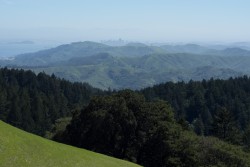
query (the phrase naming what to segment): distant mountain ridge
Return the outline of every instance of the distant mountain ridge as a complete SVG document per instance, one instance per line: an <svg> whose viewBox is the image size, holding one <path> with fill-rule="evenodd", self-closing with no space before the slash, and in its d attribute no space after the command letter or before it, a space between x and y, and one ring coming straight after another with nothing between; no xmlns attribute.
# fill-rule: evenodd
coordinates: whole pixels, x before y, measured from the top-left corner
<svg viewBox="0 0 250 167"><path fill-rule="evenodd" d="M154 54L179 53L190 53L194 54L226 56L250 56L250 51L239 48L229 48L222 50L217 50L195 44L177 45L149 46L145 44L139 43L129 43L123 46L111 46L99 43L88 41L83 42L75 42L70 44L66 44L50 49L44 50L37 52L18 55L11 61L6 62L2 62L2 64L12 64L22 66L46 66L55 63L63 61L67 61L72 58L79 57L86 57L94 55L101 53L108 53L113 56L120 57L137 57Z"/></svg>
<svg viewBox="0 0 250 167"><path fill-rule="evenodd" d="M52 63L63 61L66 61L72 58L77 57L85 57L94 55L100 53L108 53L114 56L121 57L130 57L141 56L149 54L158 53L162 53L166 52L162 49L157 47L150 47L146 45L137 44L133 43L123 46L119 46L115 47L99 43L87 41L83 42L77 42L69 44L62 45L52 49L44 50L38 52L19 55L15 57L15 59L11 62L6 62L9 64L13 64L23 66L43 66L48 65Z"/></svg>
<svg viewBox="0 0 250 167"><path fill-rule="evenodd" d="M39 72L43 71L49 74L53 73L58 76L72 81L87 82L96 87L104 89L112 88L117 89L129 88L136 89L142 88L163 82L170 81L183 81L208 79L212 77L217 78L224 78L233 77L250 74L250 51L239 48L229 48L221 50L211 49L210 48L194 44L178 45L149 46L141 43L129 43L123 46L109 46L104 44L87 41L83 42L79 42L58 46L58 47L33 53L24 54L16 56L13 60L1 60L2 66L11 66L34 70L35 72Z"/></svg>
<svg viewBox="0 0 250 167"><path fill-rule="evenodd" d="M241 65L245 63L245 66L250 63L250 57L229 57L207 56L197 55L184 53L168 54L155 54L138 57L114 57L107 53L101 53L92 56L72 58L68 61L62 62L57 65L35 68L29 67L36 72L43 71L50 74L54 73L56 75L70 80L82 82L87 82L96 87L104 89L113 88L117 89L128 88L137 89L168 81L188 81L191 79L196 80L200 80L213 77L216 78L226 78L239 76L250 72L250 68L245 67L243 72Z"/></svg>

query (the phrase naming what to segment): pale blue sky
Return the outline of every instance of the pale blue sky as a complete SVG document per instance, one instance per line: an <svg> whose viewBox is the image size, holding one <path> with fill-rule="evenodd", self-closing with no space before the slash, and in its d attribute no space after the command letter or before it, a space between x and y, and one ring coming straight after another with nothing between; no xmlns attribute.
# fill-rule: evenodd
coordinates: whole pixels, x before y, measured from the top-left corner
<svg viewBox="0 0 250 167"><path fill-rule="evenodd" d="M126 40L143 41L157 41L164 42L175 41L179 42L200 41L219 41L223 42L250 41L250 0L0 0L0 39L23 39L28 40L37 39L60 40L65 41L104 40L121 38Z"/></svg>

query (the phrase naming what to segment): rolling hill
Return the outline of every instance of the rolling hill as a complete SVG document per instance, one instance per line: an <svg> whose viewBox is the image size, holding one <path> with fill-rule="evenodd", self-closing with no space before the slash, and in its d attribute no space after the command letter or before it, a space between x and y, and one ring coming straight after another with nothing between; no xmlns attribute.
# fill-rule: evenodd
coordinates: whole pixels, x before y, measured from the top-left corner
<svg viewBox="0 0 250 167"><path fill-rule="evenodd" d="M96 153L66 145L54 142L28 133L13 127L1 121L0 122L0 166L3 167L58 167L71 167L69 166L76 167L140 167L138 165L128 162Z"/></svg>
<svg viewBox="0 0 250 167"><path fill-rule="evenodd" d="M206 47L195 44L177 45L149 46L144 44L138 43L129 43L123 46L111 46L100 43L93 42L89 41L83 42L73 42L75 43L61 45L57 47L36 52L32 53L28 53L15 56L13 60L3 61L0 62L3 65L9 64L13 65L24 66L46 66L51 65L55 63L57 64L63 61L67 61L73 58L80 57L86 57L94 55L101 53L107 53L113 56L118 57L137 57L154 54L184 53L204 55L229 56L250 56L250 51L235 47L228 48L219 50Z"/></svg>
<svg viewBox="0 0 250 167"><path fill-rule="evenodd" d="M23 54L16 56L13 60L9 61L2 62L2 64L9 64L23 66L45 66L49 65L63 61L67 61L71 59L71 58L80 57L85 57L94 55L99 53L103 53L103 52L111 54L112 56L123 57L134 57L141 56L149 54L158 53L165 53L165 50L161 48L152 46L134 44L130 44L123 46L114 47L99 43L87 41L83 42L77 42L69 44L61 45L57 47L50 49L39 51L39 52Z"/></svg>
<svg viewBox="0 0 250 167"><path fill-rule="evenodd" d="M24 54L16 56L13 60L4 60L0 61L0 65L19 68L30 69L37 73L44 71L49 74L53 74L71 81L83 82L87 82L97 88L106 89L110 88L115 89L125 89L123 88L139 89L168 81L180 81L199 80L212 78L219 78L223 79L250 74L250 51L239 48L229 48L218 50L194 44L179 45L173 46L169 45L159 46L150 46L138 43L132 43L122 46L109 46L104 44L86 41L87 42L79 42L58 46L58 47L33 53Z"/></svg>
<svg viewBox="0 0 250 167"><path fill-rule="evenodd" d="M242 59L234 57L229 58L214 56L210 56L181 53L169 54L155 54L137 57L116 57L106 53L100 53L100 54L84 57L73 58L67 61L52 65L53 66L39 67L24 67L27 69L31 69L37 73L43 71L49 74L53 73L57 76L73 81L82 82L87 82L96 87L103 89L113 88L114 89L121 89L125 88L138 89L150 86L167 81L189 81L190 79L197 80L201 80L205 78L222 78L226 79L232 77L243 75L245 71L240 70L243 63L247 65L246 61L250 61L250 57L243 57ZM245 68L241 68L247 70L248 66Z"/></svg>

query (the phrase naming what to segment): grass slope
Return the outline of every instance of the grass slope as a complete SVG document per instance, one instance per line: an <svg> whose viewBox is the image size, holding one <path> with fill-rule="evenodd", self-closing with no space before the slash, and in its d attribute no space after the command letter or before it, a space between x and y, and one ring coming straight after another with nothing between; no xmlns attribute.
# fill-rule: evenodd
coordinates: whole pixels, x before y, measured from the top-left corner
<svg viewBox="0 0 250 167"><path fill-rule="evenodd" d="M128 162L110 157L89 151L58 143L54 142L18 129L0 121L0 166L3 167L58 167L97 167L135 167L140 166L129 162Z"/></svg>

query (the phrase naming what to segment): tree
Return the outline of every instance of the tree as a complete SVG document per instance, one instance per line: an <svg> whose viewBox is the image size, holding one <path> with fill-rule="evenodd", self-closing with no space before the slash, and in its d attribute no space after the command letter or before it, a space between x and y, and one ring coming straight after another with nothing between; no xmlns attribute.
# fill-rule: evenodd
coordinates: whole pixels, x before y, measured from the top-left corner
<svg viewBox="0 0 250 167"><path fill-rule="evenodd" d="M205 128L204 125L203 121L200 115L199 116L199 117L193 121L192 125L193 125L195 133L199 135L204 135Z"/></svg>
<svg viewBox="0 0 250 167"><path fill-rule="evenodd" d="M166 140L171 145L172 139L178 139L178 134L181 129L180 125L176 124L173 113L172 108L164 101L146 102L143 96L132 91L128 90L124 90L112 95L94 97L86 108L81 110L81 113L73 118L70 124L62 137L63 142L98 152L135 162L139 161L144 162L146 157L151 153L153 149L160 151L159 149L163 146L156 141L162 140L161 136L167 137ZM150 145L153 141L156 145ZM171 147L167 145L165 151L168 151L167 147ZM164 153L163 158L167 158ZM155 154L153 158L158 158Z"/></svg>
<svg viewBox="0 0 250 167"><path fill-rule="evenodd" d="M19 127L22 125L22 115L21 110L19 106L20 106L20 101L18 96L16 95L14 95L13 99L12 97L13 102L10 107L10 111L8 115L7 120L9 122L13 125Z"/></svg>
<svg viewBox="0 0 250 167"><path fill-rule="evenodd" d="M7 94L5 90L1 90L0 93L0 120L7 120L7 119L9 112L10 108L8 107Z"/></svg>
<svg viewBox="0 0 250 167"><path fill-rule="evenodd" d="M245 147L247 151L250 151L250 123L245 130L243 134L243 142Z"/></svg>
<svg viewBox="0 0 250 167"><path fill-rule="evenodd" d="M237 126L235 122L231 113L224 107L220 107L217 111L216 115L215 115L213 127L214 135L219 138L232 143L240 143L240 137L241 137Z"/></svg>
<svg viewBox="0 0 250 167"><path fill-rule="evenodd" d="M123 95L120 94L111 96L97 97L92 98L91 102L86 108L82 110L78 118L73 118L72 124L68 127L68 131L67 133L70 137L69 142L74 145L82 147L102 153L110 155L121 158L131 158L129 155L128 148L133 146L133 139L135 135L135 131L137 127L137 124L134 113L132 111L128 106L130 103L132 107L132 104L125 100L127 94L124 93Z"/></svg>

